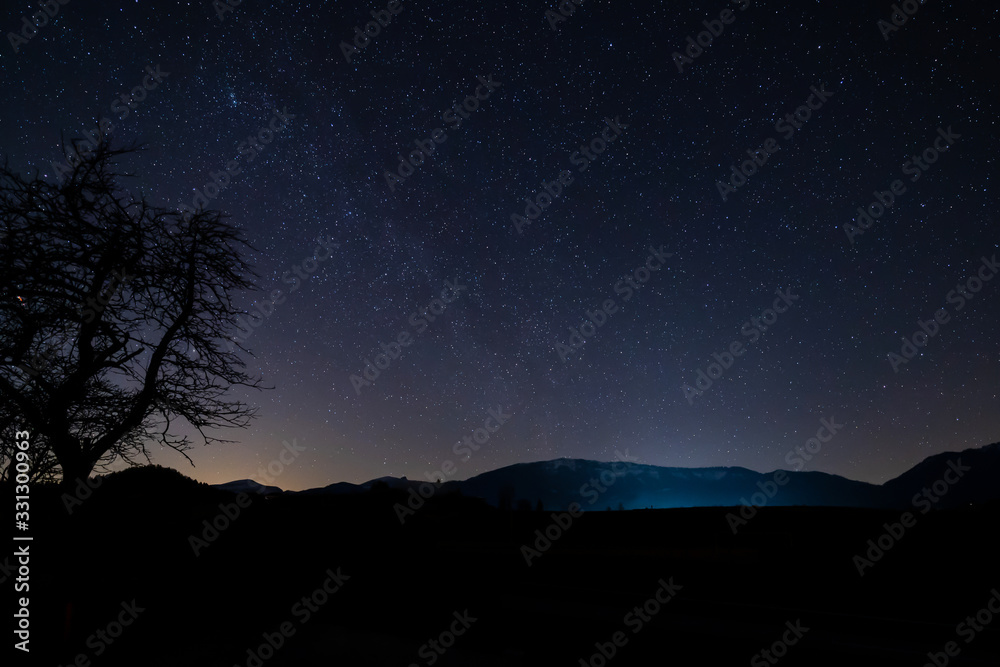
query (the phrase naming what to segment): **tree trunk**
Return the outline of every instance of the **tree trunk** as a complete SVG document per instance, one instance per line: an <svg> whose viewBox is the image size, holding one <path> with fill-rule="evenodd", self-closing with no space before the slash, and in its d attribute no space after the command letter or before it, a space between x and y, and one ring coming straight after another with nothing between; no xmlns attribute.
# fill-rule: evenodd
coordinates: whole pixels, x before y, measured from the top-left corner
<svg viewBox="0 0 1000 667"><path fill-rule="evenodd" d="M87 480L94 467L95 462L90 460L85 454L81 443L75 438L67 438L67 442L62 446L53 448L62 469L62 487L74 488L78 480Z"/></svg>

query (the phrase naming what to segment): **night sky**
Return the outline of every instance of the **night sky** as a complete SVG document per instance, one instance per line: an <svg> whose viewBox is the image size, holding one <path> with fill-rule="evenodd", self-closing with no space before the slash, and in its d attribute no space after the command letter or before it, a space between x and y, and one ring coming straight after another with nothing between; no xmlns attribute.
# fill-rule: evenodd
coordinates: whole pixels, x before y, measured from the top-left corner
<svg viewBox="0 0 1000 667"><path fill-rule="evenodd" d="M390 475L420 478L452 459L458 480L513 463L566 457L611 460L617 450L642 463L670 466L744 466L761 472L790 467L785 456L817 433L823 418L844 426L805 467L880 484L931 454L1000 441L998 335L1000 284L982 264L1000 252L996 64L999 10L984 2L932 0L895 30L892 3L677 2L636 4L586 0L552 28L557 3L401 1L392 16L382 0L330 3L245 1L221 15L213 3L71 1L31 39L10 41L36 3L4 2L0 67L0 147L15 168L55 181L61 133L80 136L107 117L117 143L145 142L149 150L121 164L138 175L126 185L159 205L186 206L215 179L222 185L209 205L225 211L253 245L261 290L240 299L270 312L246 340L250 370L274 390L236 393L260 408L248 430L218 432L239 443L193 448L194 468L170 450L157 450L153 460L210 483L254 477L291 442L306 448L272 483L291 490ZM511 417L465 462L452 449L499 409ZM362 384L366 364L406 331L408 343L371 384ZM891 360L939 311L942 322L911 359ZM392 20L356 52L354 26L373 20L370 12ZM865 229L851 230L860 208L890 198L894 203ZM570 333L606 304L603 323L574 350ZM728 191L731 177L759 149L745 184ZM720 32L699 56L689 42L711 27ZM417 167L398 165L420 145L435 148ZM139 85L131 110L120 100ZM525 197L547 206L527 212ZM729 368L710 368L715 352Z"/></svg>

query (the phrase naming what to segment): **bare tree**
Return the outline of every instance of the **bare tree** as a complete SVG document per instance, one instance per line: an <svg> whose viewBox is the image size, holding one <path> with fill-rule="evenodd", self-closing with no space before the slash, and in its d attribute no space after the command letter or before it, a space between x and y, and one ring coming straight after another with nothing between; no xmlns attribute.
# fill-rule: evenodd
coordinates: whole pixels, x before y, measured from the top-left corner
<svg viewBox="0 0 1000 667"><path fill-rule="evenodd" d="M33 480L59 473L67 485L119 459L132 464L149 459L148 445L157 443L183 453L193 445L187 437L171 433L171 426L181 419L195 427L205 443L225 441L208 433L218 427L244 427L256 410L226 396L235 384L259 389L259 381L248 375L239 353L226 342L237 312L231 300L233 291L253 289L256 276L241 254L250 247L218 211L197 211L193 215L156 207L121 190L113 162L118 156L142 151L137 147L113 149L103 140L84 154L76 139L72 146L81 156L62 183L54 186L37 176L25 178L4 163L0 176L0 425L31 433ZM9 469L10 451L0 452L0 464Z"/></svg>

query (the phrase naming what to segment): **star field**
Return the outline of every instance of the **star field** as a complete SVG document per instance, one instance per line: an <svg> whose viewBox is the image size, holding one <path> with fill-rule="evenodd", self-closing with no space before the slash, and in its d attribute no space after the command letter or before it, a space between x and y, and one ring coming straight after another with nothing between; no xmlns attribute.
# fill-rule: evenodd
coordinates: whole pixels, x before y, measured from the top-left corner
<svg viewBox="0 0 1000 667"><path fill-rule="evenodd" d="M253 477L293 439L309 448L272 483L297 489L388 475L424 478L498 405L513 416L456 474L461 479L511 463L565 457L609 460L625 449L638 462L670 466L743 466L764 472L785 467L784 454L813 435L823 417L845 425L806 468L877 483L892 478L930 454L1000 441L997 338L1000 280L989 281L957 311L946 295L998 251L996 83L989 66L995 61L999 9L968 2L934 1L884 39L877 22L891 16L891 2L829 3L722 2L624 4L587 0L553 30L545 13L557 4L401 2L402 10L347 62L340 45L387 3L243 2L220 18L212 2L73 2L15 52L6 38L0 48L2 152L22 171L54 179L62 132L75 137L109 117L118 143L143 142L147 150L122 162L137 175L125 185L161 205L186 204L235 158L242 168L210 204L225 211L253 246L261 291L240 296L248 311L279 289L284 297L247 339L249 369L274 389L239 395L260 408L248 430L219 434L239 442L192 450L195 469L166 449L155 460L210 483ZM888 357L942 306L952 314L916 356L894 369ZM393 190L384 175L438 127L448 137ZM898 178L907 188L863 234L851 237L843 228ZM717 185L770 138L781 147L723 201ZM372 384L357 388L351 379L404 330L413 338ZM674 56L727 7L735 19L679 72ZM511 217L566 170L574 179L519 233ZM938 138L938 127L961 135L914 182L900 168ZM564 359L556 350L609 297L621 307ZM711 386L690 400L686 389L735 340L746 348ZM124 117L112 109L113 100L142 83L146 65L170 73ZM771 306L777 290L789 290L799 298L752 342L740 329ZM652 246L672 255L626 301L614 286L644 264ZM823 85L831 94L787 140L774 126ZM449 280L468 286L420 333L409 318L439 295ZM581 173L571 158L616 119L627 125ZM475 93L481 76L501 83L455 128L441 114ZM288 114L288 124L249 160L240 145L268 125L276 110ZM288 273L312 256L321 236L339 246L290 292ZM19 30L26 2L0 11L3 33Z"/></svg>

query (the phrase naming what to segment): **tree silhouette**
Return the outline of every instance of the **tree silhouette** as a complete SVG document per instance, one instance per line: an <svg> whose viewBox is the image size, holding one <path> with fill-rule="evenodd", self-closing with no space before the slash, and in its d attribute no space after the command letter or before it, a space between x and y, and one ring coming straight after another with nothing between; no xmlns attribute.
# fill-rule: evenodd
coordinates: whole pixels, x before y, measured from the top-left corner
<svg viewBox="0 0 1000 667"><path fill-rule="evenodd" d="M498 493L498 508L503 511L511 511L513 508L515 490L513 485L508 483L500 486Z"/></svg>
<svg viewBox="0 0 1000 667"><path fill-rule="evenodd" d="M253 288L256 275L242 257L243 249L252 249L218 211L197 211L193 215L154 206L121 190L113 163L118 156L141 152L141 147L114 149L104 139L83 154L76 139L71 144L80 158L59 186L38 177L24 178L5 162L0 171L0 419L6 433L21 429L30 433L31 477L37 479L60 472L66 485L119 459L134 465L140 457L149 462L148 444L155 442L184 454L192 445L188 437L170 433L173 422L183 419L197 430L206 444L225 441L206 432L214 428L245 426L256 410L225 396L230 386L260 387L227 339L237 312L230 293ZM10 476L13 438L4 438L0 459L2 477Z"/></svg>

